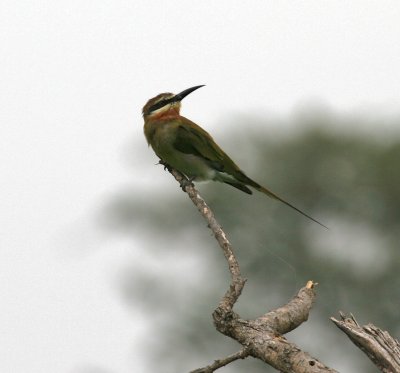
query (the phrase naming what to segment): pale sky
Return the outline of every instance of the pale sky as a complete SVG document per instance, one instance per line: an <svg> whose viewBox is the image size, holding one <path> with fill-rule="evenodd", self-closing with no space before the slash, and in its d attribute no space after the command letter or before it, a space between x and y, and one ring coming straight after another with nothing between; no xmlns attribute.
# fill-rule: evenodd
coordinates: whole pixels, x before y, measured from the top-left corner
<svg viewBox="0 0 400 373"><path fill-rule="evenodd" d="M158 1L118 0L20 1L2 0L0 4L0 142L1 192L0 277L0 371L5 372L61 372L85 373L95 366L110 372L124 373L144 371L142 356L134 354L134 338L145 333L145 321L140 329L136 324L144 315L129 313L115 293L115 277L121 264L130 260L141 260L130 241L106 239L95 229L94 215L107 198L122 185L130 183L145 186L160 175L160 169L153 167L155 157L147 147L142 132L141 108L149 98L161 92L176 92L198 84L208 85L192 95L184 104L184 114L210 130L218 131L218 123L236 112L249 113L256 111L286 116L302 103L316 100L325 103L338 112L374 111L398 115L400 78L400 1L233 1ZM123 153L133 138L135 142L136 165L144 170L144 177L138 181L124 161Z"/></svg>

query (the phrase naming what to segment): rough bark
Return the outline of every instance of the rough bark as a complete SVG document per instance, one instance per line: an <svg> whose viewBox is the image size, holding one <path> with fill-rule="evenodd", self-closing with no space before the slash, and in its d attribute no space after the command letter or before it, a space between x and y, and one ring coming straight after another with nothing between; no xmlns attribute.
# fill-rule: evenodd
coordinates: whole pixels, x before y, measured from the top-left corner
<svg viewBox="0 0 400 373"><path fill-rule="evenodd" d="M345 333L354 344L364 352L375 365L379 368L381 372L388 373L396 373L400 372L400 345L399 341L390 336L388 332L382 330L372 324L360 326L352 314L348 318L342 313L340 313L341 320L338 320L332 317L331 319L337 327Z"/></svg>
<svg viewBox="0 0 400 373"><path fill-rule="evenodd" d="M208 366L196 370L191 373L210 373L236 360L251 356L259 359L272 366L281 372L292 373L336 372L313 357L285 338L284 334L294 329L307 320L316 295L314 282L309 281L305 287L300 290L296 296L285 305L269 312L253 320L245 320L232 310L241 293L246 281L241 275L239 264L234 254L233 248L221 226L217 221L212 211L188 179L177 171L164 165L180 184L207 222L220 246L227 261L231 277L231 284L213 313L214 323L218 331L234 339L243 346L239 352L222 359L217 360Z"/></svg>

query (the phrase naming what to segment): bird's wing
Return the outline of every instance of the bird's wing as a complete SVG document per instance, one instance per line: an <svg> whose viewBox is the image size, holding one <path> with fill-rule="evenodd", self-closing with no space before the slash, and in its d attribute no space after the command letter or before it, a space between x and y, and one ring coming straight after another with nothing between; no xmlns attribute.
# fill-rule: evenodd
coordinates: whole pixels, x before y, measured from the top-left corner
<svg viewBox="0 0 400 373"><path fill-rule="evenodd" d="M212 167L219 171L225 171L226 168L234 168L235 164L233 162L214 141L208 133L199 126L185 118L185 125L179 125L176 130L176 137L173 146L179 151L186 154L192 154L202 158Z"/></svg>

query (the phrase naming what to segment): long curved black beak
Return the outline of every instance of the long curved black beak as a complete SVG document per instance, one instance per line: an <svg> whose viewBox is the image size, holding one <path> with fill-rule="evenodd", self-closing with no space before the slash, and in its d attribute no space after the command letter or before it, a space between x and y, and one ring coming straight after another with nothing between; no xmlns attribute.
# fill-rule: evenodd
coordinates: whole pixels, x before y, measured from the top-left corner
<svg viewBox="0 0 400 373"><path fill-rule="evenodd" d="M182 100L188 95L194 91L206 85L199 85L187 89L174 96L172 99L173 102L177 102Z"/></svg>

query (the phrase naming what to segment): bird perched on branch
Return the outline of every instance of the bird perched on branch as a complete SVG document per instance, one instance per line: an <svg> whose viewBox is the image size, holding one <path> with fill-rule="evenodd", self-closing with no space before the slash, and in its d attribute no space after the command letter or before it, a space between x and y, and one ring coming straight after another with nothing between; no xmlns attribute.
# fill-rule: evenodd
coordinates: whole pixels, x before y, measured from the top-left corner
<svg viewBox="0 0 400 373"><path fill-rule="evenodd" d="M149 100L143 108L144 126L144 135L158 157L166 164L186 175L192 181L202 181L211 180L226 183L248 194L252 194L249 186L285 204L315 222L326 228L324 225L264 187L249 178L215 142L209 133L193 122L180 115L181 101L188 95L205 85L198 85L185 90L178 94L168 93L162 93Z"/></svg>

